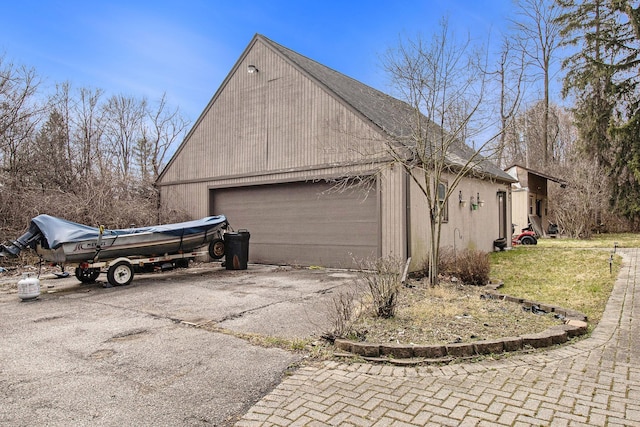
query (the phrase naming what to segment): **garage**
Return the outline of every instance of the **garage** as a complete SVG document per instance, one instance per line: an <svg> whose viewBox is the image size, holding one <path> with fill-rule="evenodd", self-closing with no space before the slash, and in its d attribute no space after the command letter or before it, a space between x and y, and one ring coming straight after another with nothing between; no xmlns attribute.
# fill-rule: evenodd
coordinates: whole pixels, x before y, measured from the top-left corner
<svg viewBox="0 0 640 427"><path fill-rule="evenodd" d="M353 258L360 259L380 255L379 209L376 191L371 191L367 196L361 191L353 189L341 192L331 191L331 184L323 182L300 182L229 188L211 189L209 195L210 215L225 214L234 230L247 229L251 233L249 262L256 263L335 267L353 267Z"/></svg>

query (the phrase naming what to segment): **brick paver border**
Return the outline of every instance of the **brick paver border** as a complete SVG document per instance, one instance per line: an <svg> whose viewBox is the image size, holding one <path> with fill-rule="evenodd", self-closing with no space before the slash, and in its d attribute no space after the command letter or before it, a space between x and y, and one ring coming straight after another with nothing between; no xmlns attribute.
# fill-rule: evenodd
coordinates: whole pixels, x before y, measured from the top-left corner
<svg viewBox="0 0 640 427"><path fill-rule="evenodd" d="M440 363L448 363L456 360L491 354L519 351L529 348L537 349L566 343L569 339L586 334L588 329L587 316L580 312L499 293L498 290L503 286L503 282L487 284L486 298L499 299L520 304L529 309L535 306L537 310L547 313L554 313L565 318L564 324L554 326L540 333L528 334L516 337L505 337L493 340L483 340L467 343L459 343L440 345L427 345L379 343L368 343L336 338L334 345L340 351L336 352L336 356L351 357L358 356L369 362L381 362L399 365L411 365Z"/></svg>

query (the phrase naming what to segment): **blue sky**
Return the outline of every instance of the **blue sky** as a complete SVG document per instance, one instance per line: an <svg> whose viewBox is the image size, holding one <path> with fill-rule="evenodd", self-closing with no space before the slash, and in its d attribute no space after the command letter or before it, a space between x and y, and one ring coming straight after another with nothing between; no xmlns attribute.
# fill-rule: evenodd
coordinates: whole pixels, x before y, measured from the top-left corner
<svg viewBox="0 0 640 427"><path fill-rule="evenodd" d="M456 32L486 42L490 35L495 41L508 24L507 18L513 11L511 0L481 0L331 1L288 1L268 0L216 1L212 0L152 1L121 0L96 2L89 0L45 1L24 0L5 2L0 30L0 54L13 63L33 67L42 78L45 90L60 82L68 81L75 87L103 88L107 94L121 94L157 100L165 91L170 105L179 107L185 117L195 121L256 32L272 40L378 89L388 92L387 79L381 68L381 57L388 48L397 45L399 37L410 37L418 33L428 36L435 30L442 16L448 16L450 25Z"/></svg>

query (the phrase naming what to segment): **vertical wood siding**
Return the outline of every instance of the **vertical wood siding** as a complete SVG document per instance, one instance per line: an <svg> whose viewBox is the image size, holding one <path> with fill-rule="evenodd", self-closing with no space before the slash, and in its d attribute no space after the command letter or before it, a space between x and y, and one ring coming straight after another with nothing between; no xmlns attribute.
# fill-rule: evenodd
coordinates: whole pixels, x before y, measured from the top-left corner
<svg viewBox="0 0 640 427"><path fill-rule="evenodd" d="M510 192L509 185L469 178L464 178L455 190L448 202L449 216L449 221L442 225L441 234L441 247L451 247L459 250L467 248L481 250L487 252L493 251L493 241L500 236L498 191ZM426 206L426 201L415 183L410 184L410 208L411 212L410 231L411 253L412 259L411 270L416 270L422 268L428 252L430 239L429 216ZM476 199L478 194L485 205L475 210L471 210L471 195ZM511 225L511 207L509 202L507 209L506 223ZM461 190L462 198L466 201L465 205L460 204L458 196Z"/></svg>
<svg viewBox="0 0 640 427"><path fill-rule="evenodd" d="M339 102L315 82L308 78L258 40L230 77L210 107L196 125L181 148L164 173L159 184L202 179L210 179L247 174L264 173L286 169L302 169L317 165L352 162L361 159L360 153L379 138L378 133L358 115ZM247 73L248 64L254 64L259 71L255 73Z"/></svg>
<svg viewBox="0 0 640 427"><path fill-rule="evenodd" d="M193 218L201 218L209 215L208 210L208 200L207 196L208 192L206 183L192 183L190 184L177 184L160 188L160 198L164 209L171 210L176 210L180 212L188 213Z"/></svg>
<svg viewBox="0 0 640 427"><path fill-rule="evenodd" d="M395 167L385 171L382 175L380 186L381 188L381 231L382 254L404 259L407 256L406 251L406 206L405 177L404 170L400 167Z"/></svg>

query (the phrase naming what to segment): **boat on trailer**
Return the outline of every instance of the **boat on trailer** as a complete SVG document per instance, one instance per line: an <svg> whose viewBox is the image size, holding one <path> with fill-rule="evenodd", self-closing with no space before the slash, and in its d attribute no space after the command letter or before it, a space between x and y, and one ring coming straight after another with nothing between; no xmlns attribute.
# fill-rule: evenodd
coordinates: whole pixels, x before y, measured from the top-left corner
<svg viewBox="0 0 640 427"><path fill-rule="evenodd" d="M129 284L133 278L134 269L141 269L147 266L170 262L182 266L188 265L189 260L203 253L194 250L208 246L208 254L215 259L221 259L224 255L224 245L223 234L229 224L224 215L206 217L198 220L145 227L122 229L107 229L103 227L93 227L46 215L40 215L31 219L29 229L21 236L15 240L0 246L0 257L16 257L23 249L32 248L44 260L64 266L70 264L76 265L75 274L79 280L86 283L95 281L103 268L107 268L107 276L109 283L115 286Z"/></svg>

